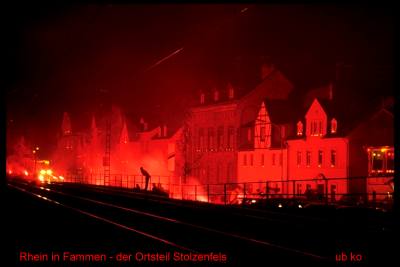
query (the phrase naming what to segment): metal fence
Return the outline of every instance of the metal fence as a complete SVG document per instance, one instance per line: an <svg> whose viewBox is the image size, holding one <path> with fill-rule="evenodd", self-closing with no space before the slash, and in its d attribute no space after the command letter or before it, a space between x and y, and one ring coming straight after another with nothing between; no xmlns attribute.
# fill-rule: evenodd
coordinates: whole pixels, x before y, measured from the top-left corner
<svg viewBox="0 0 400 267"><path fill-rule="evenodd" d="M393 180L393 176L336 178L303 179L284 181L274 181L267 179L262 182L228 183L218 184L193 184L177 183L173 176L166 176L156 175L151 177L147 190L151 190L158 189L166 193L171 198L186 200L199 201L207 202L217 204L242 204L244 200L251 199L294 198L300 198L310 201L328 203L343 203L355 205L363 204L370 205L377 205L381 204L391 206L393 202L393 195L394 191ZM66 176L64 182L87 184L92 185L107 186L130 189L145 189L146 179L141 175L134 175L112 174L109 179L105 180L103 174L97 174L83 175L71 174Z"/></svg>

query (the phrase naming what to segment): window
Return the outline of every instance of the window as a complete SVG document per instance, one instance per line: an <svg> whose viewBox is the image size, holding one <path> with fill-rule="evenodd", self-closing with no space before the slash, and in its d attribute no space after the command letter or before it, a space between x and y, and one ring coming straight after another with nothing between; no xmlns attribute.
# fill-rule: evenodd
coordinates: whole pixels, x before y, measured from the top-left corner
<svg viewBox="0 0 400 267"><path fill-rule="evenodd" d="M380 151L376 151L373 153L372 162L372 167L373 171L380 172L384 171L383 170L383 156L384 156Z"/></svg>
<svg viewBox="0 0 400 267"><path fill-rule="evenodd" d="M253 166L253 163L254 159L253 154L250 154L250 166Z"/></svg>
<svg viewBox="0 0 400 267"><path fill-rule="evenodd" d="M221 127L218 127L217 138L217 147L218 149L222 149L223 145L223 137L224 131L223 126L219 126Z"/></svg>
<svg viewBox="0 0 400 267"><path fill-rule="evenodd" d="M331 133L333 134L337 132L337 122L335 118L334 117L331 121Z"/></svg>
<svg viewBox="0 0 400 267"><path fill-rule="evenodd" d="M230 86L228 90L228 95L229 99L233 99L234 97L234 90L232 86Z"/></svg>
<svg viewBox="0 0 400 267"><path fill-rule="evenodd" d="M321 167L323 163L323 152L324 151L320 150L318 152L318 167Z"/></svg>
<svg viewBox="0 0 400 267"><path fill-rule="evenodd" d="M282 166L283 162L283 155L282 150L279 157L279 165Z"/></svg>
<svg viewBox="0 0 400 267"><path fill-rule="evenodd" d="M298 167L302 165L301 164L302 158L301 159L302 154L301 151L297 151L297 165Z"/></svg>
<svg viewBox="0 0 400 267"><path fill-rule="evenodd" d="M319 125L318 130L318 134L322 136L323 130L323 126L322 121L319 121L318 123Z"/></svg>
<svg viewBox="0 0 400 267"><path fill-rule="evenodd" d="M247 131L247 141L250 142L251 140L252 135L250 127Z"/></svg>
<svg viewBox="0 0 400 267"><path fill-rule="evenodd" d="M233 165L230 161L227 165L227 182L231 182L232 180L232 175L233 171L232 170Z"/></svg>
<svg viewBox="0 0 400 267"><path fill-rule="evenodd" d="M216 90L214 92L214 101L218 101L219 99L219 92L220 91Z"/></svg>
<svg viewBox="0 0 400 267"><path fill-rule="evenodd" d="M272 155L272 166L276 166L275 165L276 157L275 159L276 156L274 152Z"/></svg>
<svg viewBox="0 0 400 267"><path fill-rule="evenodd" d="M199 150L203 150L204 148L204 129L202 128L199 129L199 133L198 148Z"/></svg>
<svg viewBox="0 0 400 267"><path fill-rule="evenodd" d="M202 93L200 95L200 103L203 104L205 103L205 95L206 94Z"/></svg>
<svg viewBox="0 0 400 267"><path fill-rule="evenodd" d="M214 130L211 126L209 129L208 127L208 149L211 151L213 151L214 147Z"/></svg>
<svg viewBox="0 0 400 267"><path fill-rule="evenodd" d="M260 139L263 143L265 141L266 137L266 130L265 126L261 126L260 129Z"/></svg>
<svg viewBox="0 0 400 267"><path fill-rule="evenodd" d="M297 136L302 136L303 134L303 124L300 120L297 124Z"/></svg>
<svg viewBox="0 0 400 267"><path fill-rule="evenodd" d="M296 189L297 195L301 195L302 193L302 184L298 183L297 185L296 183Z"/></svg>
<svg viewBox="0 0 400 267"><path fill-rule="evenodd" d="M391 150L387 152L387 163L386 172L389 173L394 173L394 155L393 150Z"/></svg>
<svg viewBox="0 0 400 267"><path fill-rule="evenodd" d="M310 135L313 136L318 136L322 135L323 126L322 121L315 121L315 120L311 122L310 131Z"/></svg>
<svg viewBox="0 0 400 267"><path fill-rule="evenodd" d="M331 154L330 161L331 167L335 167L336 165L336 150L331 150Z"/></svg>
<svg viewBox="0 0 400 267"><path fill-rule="evenodd" d="M394 152L393 148L387 147L376 147L374 148L370 148L368 149L369 155L369 174L372 175L389 174L394 173Z"/></svg>
<svg viewBox="0 0 400 267"><path fill-rule="evenodd" d="M265 158L264 154L261 154L260 165L263 166L264 166L265 162Z"/></svg>
<svg viewBox="0 0 400 267"><path fill-rule="evenodd" d="M310 167L311 163L311 153L312 152L308 151L306 153L306 166L309 167Z"/></svg>
<svg viewBox="0 0 400 267"><path fill-rule="evenodd" d="M244 154L243 157L243 165L246 166L247 166L247 154Z"/></svg>
<svg viewBox="0 0 400 267"><path fill-rule="evenodd" d="M234 134L234 129L233 127L229 127L228 132L228 148L231 149L233 148Z"/></svg>

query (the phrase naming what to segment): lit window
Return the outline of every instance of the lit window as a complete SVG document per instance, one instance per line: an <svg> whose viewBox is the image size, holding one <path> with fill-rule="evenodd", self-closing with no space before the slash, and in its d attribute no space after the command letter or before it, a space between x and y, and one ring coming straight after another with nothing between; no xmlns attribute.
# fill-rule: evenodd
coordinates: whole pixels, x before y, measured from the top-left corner
<svg viewBox="0 0 400 267"><path fill-rule="evenodd" d="M318 167L321 167L323 163L323 152L324 151L320 150L318 152Z"/></svg>
<svg viewBox="0 0 400 267"><path fill-rule="evenodd" d="M208 149L211 151L213 151L214 147L214 130L211 126L209 129L208 127Z"/></svg>
<svg viewBox="0 0 400 267"><path fill-rule="evenodd" d="M233 127L229 127L228 132L228 148L231 149L233 148L234 134L234 129Z"/></svg>
<svg viewBox="0 0 400 267"><path fill-rule="evenodd" d="M265 141L266 137L266 130L265 126L261 126L260 129L260 139L263 143Z"/></svg>
<svg viewBox="0 0 400 267"><path fill-rule="evenodd" d="M301 159L302 161L301 157L302 155L301 151L297 151L297 166L299 167L301 164Z"/></svg>
<svg viewBox="0 0 400 267"><path fill-rule="evenodd" d="M217 137L217 147L218 149L222 149L223 143L223 135L224 131L223 126L222 126L218 128Z"/></svg>
<svg viewBox="0 0 400 267"><path fill-rule="evenodd" d="M331 121L331 133L333 134L337 132L337 122L335 118L334 117Z"/></svg>
<svg viewBox="0 0 400 267"><path fill-rule="evenodd" d="M323 130L323 128L322 121L319 121L318 124L319 125L318 132L319 135L322 136Z"/></svg>
<svg viewBox="0 0 400 267"><path fill-rule="evenodd" d="M389 174L394 173L394 152L393 148L383 147L379 148L370 148L368 149L369 155L369 174L372 175Z"/></svg>
<svg viewBox="0 0 400 267"><path fill-rule="evenodd" d="M297 124L297 136L302 136L303 134L303 124L300 120Z"/></svg>
<svg viewBox="0 0 400 267"><path fill-rule="evenodd" d="M203 150L205 146L204 145L204 129L202 128L200 128L199 131L198 149L201 150Z"/></svg>
<svg viewBox="0 0 400 267"><path fill-rule="evenodd" d="M336 152L335 150L331 150L331 154L330 161L331 167L335 167L336 165Z"/></svg>
<svg viewBox="0 0 400 267"><path fill-rule="evenodd" d="M387 162L386 171L389 173L394 173L394 155L393 150L389 150L387 153Z"/></svg>
<svg viewBox="0 0 400 267"><path fill-rule="evenodd" d="M297 190L297 195L301 195L302 193L302 184L298 183L299 184L296 184L297 189L296 192Z"/></svg>
<svg viewBox="0 0 400 267"><path fill-rule="evenodd" d="M310 167L311 163L311 153L312 152L308 151L306 153L306 166L309 167Z"/></svg>
<svg viewBox="0 0 400 267"><path fill-rule="evenodd" d="M234 97L234 90L232 86L230 86L228 91L228 95L229 99L233 99Z"/></svg>

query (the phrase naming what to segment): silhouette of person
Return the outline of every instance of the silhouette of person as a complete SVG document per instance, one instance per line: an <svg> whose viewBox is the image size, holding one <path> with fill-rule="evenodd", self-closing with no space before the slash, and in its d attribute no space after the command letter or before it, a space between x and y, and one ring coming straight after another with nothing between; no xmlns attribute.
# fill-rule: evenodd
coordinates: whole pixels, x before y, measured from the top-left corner
<svg viewBox="0 0 400 267"><path fill-rule="evenodd" d="M151 178L150 174L142 167L140 167L140 170L143 176L145 176L145 191L147 191L150 178Z"/></svg>

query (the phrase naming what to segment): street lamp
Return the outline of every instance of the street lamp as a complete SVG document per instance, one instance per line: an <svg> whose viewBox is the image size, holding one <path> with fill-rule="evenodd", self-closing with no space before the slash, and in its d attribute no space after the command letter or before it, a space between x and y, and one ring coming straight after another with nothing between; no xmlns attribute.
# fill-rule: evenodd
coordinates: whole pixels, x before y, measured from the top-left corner
<svg viewBox="0 0 400 267"><path fill-rule="evenodd" d="M36 175L36 170L37 166L36 168L37 162L37 151L39 151L39 147L37 147L32 151L34 155L34 175Z"/></svg>

